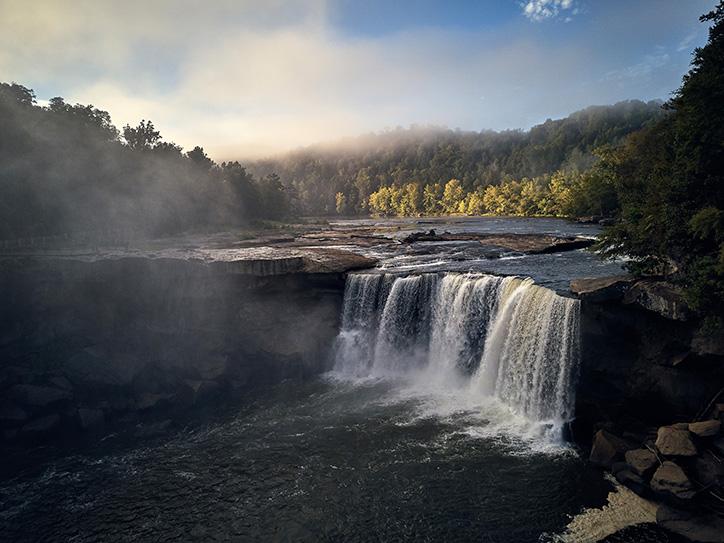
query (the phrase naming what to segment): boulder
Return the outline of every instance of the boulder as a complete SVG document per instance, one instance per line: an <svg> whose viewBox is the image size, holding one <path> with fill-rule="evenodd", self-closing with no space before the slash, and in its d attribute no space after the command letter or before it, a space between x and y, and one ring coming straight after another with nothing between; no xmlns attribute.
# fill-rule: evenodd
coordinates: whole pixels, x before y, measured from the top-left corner
<svg viewBox="0 0 724 543"><path fill-rule="evenodd" d="M721 425L720 421L716 420L708 420L706 421L691 423L688 426L688 430L692 433L701 438L708 437L713 437L718 435L720 431Z"/></svg>
<svg viewBox="0 0 724 543"><path fill-rule="evenodd" d="M120 364L118 367L111 364L109 360L97 349L93 347L88 347L72 356L63 363L63 370L70 380L75 384L81 386L116 386L126 384L128 380L120 369Z"/></svg>
<svg viewBox="0 0 724 543"><path fill-rule="evenodd" d="M654 312L667 319L679 321L688 321L691 315L691 311L689 307L686 303L680 289L667 282L651 280L642 280L635 283L626 293L623 299L623 303L628 304L635 304L647 310Z"/></svg>
<svg viewBox="0 0 724 543"><path fill-rule="evenodd" d="M72 395L70 391L52 387L32 385L14 385L9 392L9 396L22 406L26 406L32 409L36 409L43 408L55 403L66 402L72 399Z"/></svg>
<svg viewBox="0 0 724 543"><path fill-rule="evenodd" d="M625 452L625 457L626 463L629 465L632 472L641 477L648 478L659 464L655 454L647 449L636 449Z"/></svg>
<svg viewBox="0 0 724 543"><path fill-rule="evenodd" d="M671 496L681 499L691 499L696 495L692 483L681 468L673 462L669 461L665 461L656 471L653 476L651 482L651 489L666 496Z"/></svg>
<svg viewBox="0 0 724 543"><path fill-rule="evenodd" d="M670 426L665 427L660 427L657 433L656 446L660 453L667 456L697 456L697 451L696 447L692 441L691 436L688 430L683 429Z"/></svg>
<svg viewBox="0 0 724 543"><path fill-rule="evenodd" d="M594 435L593 443L589 459L593 463L603 467L610 468L615 462L623 457L626 450L631 448L627 442L621 438L605 430L600 430Z"/></svg>
<svg viewBox="0 0 724 543"><path fill-rule="evenodd" d="M31 421L22 427L21 432L22 437L33 438L43 437L55 431L60 427L61 419L58 414L52 414Z"/></svg>
<svg viewBox="0 0 724 543"><path fill-rule="evenodd" d="M614 301L622 299L625 292L631 286L633 279L627 275L618 275L614 276L601 278L580 278L573 280L570 284L570 290L577 295L583 300L595 303Z"/></svg>
<svg viewBox="0 0 724 543"><path fill-rule="evenodd" d="M104 423L104 414L101 409L79 408L78 411L78 418L81 428L85 430L100 426Z"/></svg>
<svg viewBox="0 0 724 543"><path fill-rule="evenodd" d="M656 518L657 524L672 532L680 535L691 541L705 543L724 543L724 519L711 515L698 515L689 511L684 511L672 508L666 505L661 505L657 511Z"/></svg>
<svg viewBox="0 0 724 543"><path fill-rule="evenodd" d="M139 410L147 410L161 407L172 399L174 395L170 393L141 393L136 400L136 408Z"/></svg>
<svg viewBox="0 0 724 543"><path fill-rule="evenodd" d="M615 474L616 480L633 491L638 495L642 495L646 494L648 490L644 481L641 477L629 470L621 470Z"/></svg>
<svg viewBox="0 0 724 543"><path fill-rule="evenodd" d="M173 426L173 420L167 419L162 421L141 425L139 425L134 433L134 437L142 438L157 437L166 434Z"/></svg>

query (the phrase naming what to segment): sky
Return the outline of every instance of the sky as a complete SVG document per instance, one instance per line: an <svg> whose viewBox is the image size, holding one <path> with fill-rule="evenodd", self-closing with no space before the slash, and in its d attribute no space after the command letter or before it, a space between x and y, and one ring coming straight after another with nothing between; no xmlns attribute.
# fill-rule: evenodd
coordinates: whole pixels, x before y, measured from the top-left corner
<svg viewBox="0 0 724 543"><path fill-rule="evenodd" d="M713 8L715 0L287 0L0 0L0 81L15 81L35 90L40 102L59 95L72 103L92 104L109 112L118 127L150 118L165 138L188 149L201 144L216 161L263 156L306 145L401 126L432 124L467 130L528 128L549 118L559 118L590 105L611 104L624 99L667 99L687 70L693 49L706 42L707 28L697 17Z"/></svg>

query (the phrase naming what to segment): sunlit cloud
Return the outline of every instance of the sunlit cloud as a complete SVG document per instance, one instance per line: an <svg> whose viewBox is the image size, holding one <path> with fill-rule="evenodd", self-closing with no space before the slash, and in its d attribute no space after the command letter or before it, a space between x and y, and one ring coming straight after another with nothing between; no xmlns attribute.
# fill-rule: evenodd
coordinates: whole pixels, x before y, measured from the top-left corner
<svg viewBox="0 0 724 543"><path fill-rule="evenodd" d="M630 98L661 98L661 89L673 89L685 68L689 55L675 51L697 17L696 10L678 34L671 31L684 8L656 14L658 37L679 36L663 51L637 53L608 30L590 27L583 38L558 39L559 29L569 29L588 18L579 15L573 25L558 26L554 40L542 32L550 25L531 25L517 14L517 0L510 0L510 18L484 29L422 25L382 34L346 33L332 23L330 3L312 0L271 0L266 2L221 0L205 4L191 0L105 2L100 0L21 0L0 0L0 77L33 87L41 100L61 95L71 102L90 103L109 111L116 125L135 124L141 119L152 119L165 138L188 148L202 144L216 160L257 156L316 142L414 123L476 129L526 128L549 117L561 116L588 105ZM565 19L581 8L575 0L538 0L523 4L528 20ZM643 40L640 28L652 15L629 8L626 21L635 31L630 39ZM600 85L603 76L616 81L616 85Z"/></svg>
<svg viewBox="0 0 724 543"><path fill-rule="evenodd" d="M538 22L548 19L557 18L565 14L564 20L568 22L571 20L571 16L578 14L578 9L575 5L574 0L531 0L521 4L523 10L523 14L530 20Z"/></svg>

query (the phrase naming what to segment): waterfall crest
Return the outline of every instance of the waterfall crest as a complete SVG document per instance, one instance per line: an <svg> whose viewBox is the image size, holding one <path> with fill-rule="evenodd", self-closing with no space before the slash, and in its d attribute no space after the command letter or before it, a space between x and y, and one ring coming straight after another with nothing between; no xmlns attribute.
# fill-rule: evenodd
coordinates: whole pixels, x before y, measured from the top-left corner
<svg viewBox="0 0 724 543"><path fill-rule="evenodd" d="M471 394L498 399L516 413L532 421L546 423L558 430L573 417L574 388L579 356L579 301L562 297L528 279L477 274L433 273L405 276L391 274L360 273L348 275L341 329L336 346L335 371L352 377L384 377L405 375L424 370L426 375L463 379Z"/></svg>

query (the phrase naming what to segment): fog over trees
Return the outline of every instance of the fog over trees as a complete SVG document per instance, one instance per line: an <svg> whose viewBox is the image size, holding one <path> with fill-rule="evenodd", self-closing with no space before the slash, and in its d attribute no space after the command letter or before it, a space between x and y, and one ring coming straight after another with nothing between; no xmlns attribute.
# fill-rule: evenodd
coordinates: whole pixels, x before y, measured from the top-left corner
<svg viewBox="0 0 724 543"><path fill-rule="evenodd" d="M185 153L178 145L163 140L152 121L143 120L136 127L126 126L120 131L113 125L108 113L91 105L71 105L59 97L51 99L46 107L38 105L33 91L21 85L2 83L0 89L0 181L3 196L0 200L0 240L38 236L72 235L88 231L100 234L111 231L134 232L141 236L174 234L191 230L219 228L243 224L261 217L275 218L288 215L288 199L278 178L256 179L237 162L214 164L199 146Z"/></svg>
<svg viewBox="0 0 724 543"><path fill-rule="evenodd" d="M532 178L536 187L547 187L554 172L565 172L571 185L581 184L576 174L587 170L597 161L596 150L621 142L624 137L648 125L665 114L660 103L632 100L609 106L590 107L559 120L549 120L528 130L466 132L434 127L402 128L346 140L333 145L317 145L269 159L248 163L249 169L258 176L277 173L299 198L299 206L305 214L320 215L333 213L352 214L369 212L384 215L414 215L420 213L458 213L552 214L563 215L589 212L581 201L575 209L567 207L552 213L548 204L520 213L518 204L483 206L479 201L487 186L509 184L505 194L519 192L519 184L528 185ZM453 203L450 195L443 201L444 186L451 180L458 180L462 189L461 198ZM433 204L433 193L440 196Z"/></svg>

